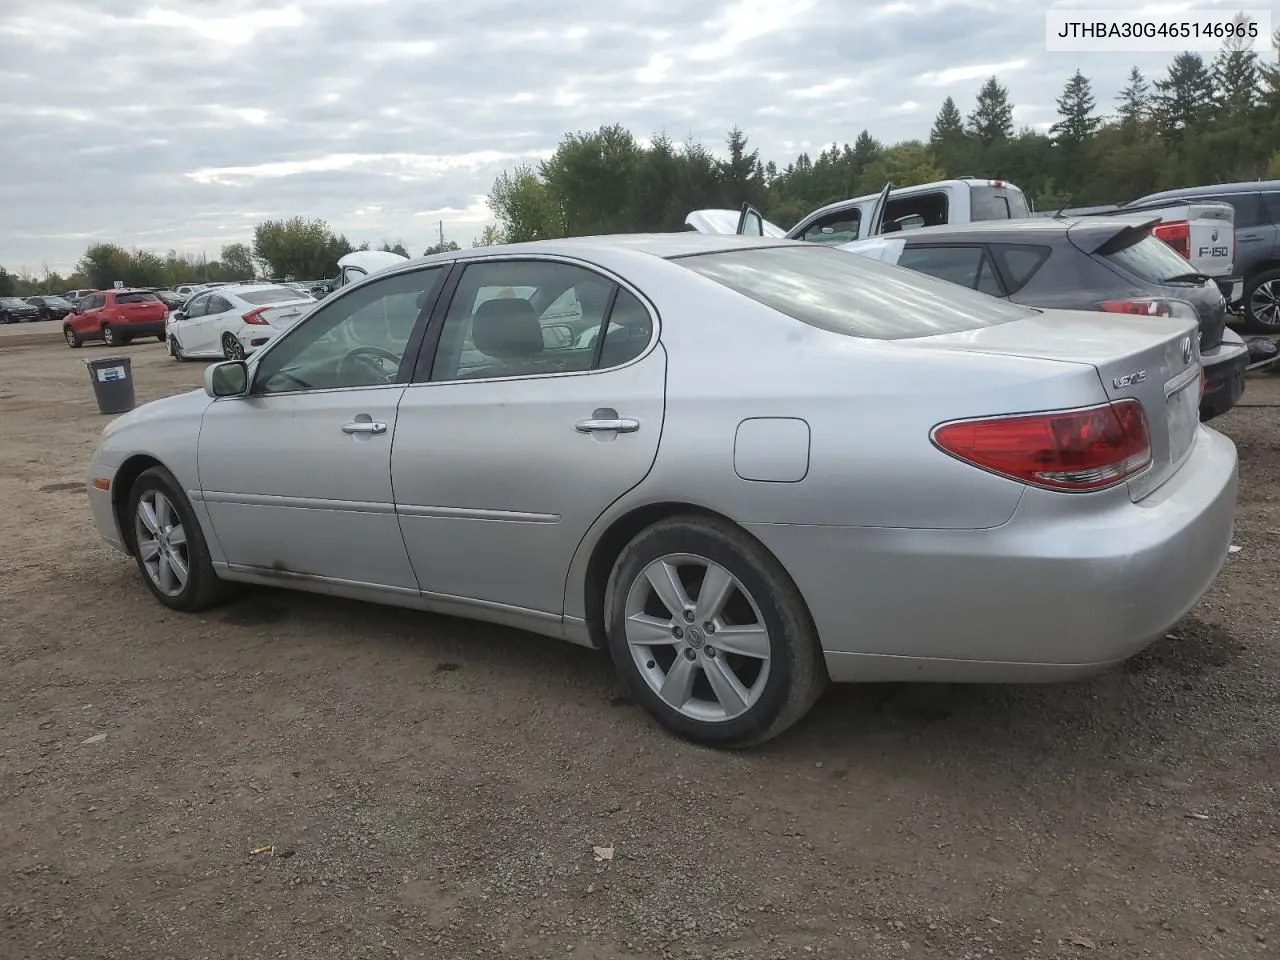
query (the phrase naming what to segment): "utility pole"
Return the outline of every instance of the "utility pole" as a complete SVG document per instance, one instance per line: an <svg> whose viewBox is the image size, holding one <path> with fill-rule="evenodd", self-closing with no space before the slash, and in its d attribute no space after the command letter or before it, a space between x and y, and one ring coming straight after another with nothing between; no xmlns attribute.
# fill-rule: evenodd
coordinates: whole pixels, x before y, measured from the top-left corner
<svg viewBox="0 0 1280 960"><path fill-rule="evenodd" d="M444 246L443 220L438 221L439 241L439 247L443 252Z"/></svg>

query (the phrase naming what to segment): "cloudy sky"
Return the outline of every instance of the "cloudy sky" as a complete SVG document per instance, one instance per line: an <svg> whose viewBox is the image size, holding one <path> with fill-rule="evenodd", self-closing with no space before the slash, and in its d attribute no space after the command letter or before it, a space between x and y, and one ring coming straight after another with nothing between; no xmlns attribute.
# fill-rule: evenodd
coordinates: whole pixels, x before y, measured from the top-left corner
<svg viewBox="0 0 1280 960"><path fill-rule="evenodd" d="M249 239L254 222L294 214L323 217L354 241L403 240L416 255L433 240L440 219L447 237L467 246L491 220L483 197L502 168L548 156L563 133L620 121L641 137L658 130L720 146L730 126L741 125L765 158L784 163L800 151L852 140L864 126L885 142L925 136L942 99L950 93L966 114L983 79L996 73L1010 89L1017 124L1048 126L1064 80L1078 66L1093 78L1101 108L1109 108L1132 64L1161 75L1171 54L1045 53L1045 3L997 0L344 0L0 0L0 263L12 271L68 270L90 242L106 239L130 246L216 255L222 244ZM1052 7L1117 8L1124 3L1069 0ZM1167 7L1234 9L1237 5L1198 0Z"/></svg>

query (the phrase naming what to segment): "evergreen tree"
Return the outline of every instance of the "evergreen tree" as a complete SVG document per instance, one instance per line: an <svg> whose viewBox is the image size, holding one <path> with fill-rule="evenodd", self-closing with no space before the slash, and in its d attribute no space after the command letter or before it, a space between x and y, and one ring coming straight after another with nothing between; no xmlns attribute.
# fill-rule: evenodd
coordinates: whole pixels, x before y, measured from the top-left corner
<svg viewBox="0 0 1280 960"><path fill-rule="evenodd" d="M1259 100L1261 75L1259 59L1251 46L1251 41L1248 37L1232 36L1227 39L1213 63L1211 72L1215 89L1215 103L1221 111L1229 117L1238 118L1246 116L1251 113ZM1242 13L1237 15L1234 22L1240 26L1252 22Z"/></svg>
<svg viewBox="0 0 1280 960"><path fill-rule="evenodd" d="M1062 94L1056 101L1061 120L1049 129L1059 143L1080 144L1094 133L1101 122L1093 113L1096 103L1092 92L1090 80L1077 69L1066 85Z"/></svg>
<svg viewBox="0 0 1280 960"><path fill-rule="evenodd" d="M1212 76L1199 53L1185 52L1176 56L1170 66L1166 78L1155 82L1155 114L1161 133L1167 137L1174 138L1201 127L1211 114L1214 100L1214 86Z"/></svg>
<svg viewBox="0 0 1280 960"><path fill-rule="evenodd" d="M947 95L938 113L930 133L929 142L932 148L936 148L951 144L962 139L965 135L962 116L952 97Z"/></svg>
<svg viewBox="0 0 1280 960"><path fill-rule="evenodd" d="M1130 70L1128 86L1121 92L1117 112L1121 127L1127 130L1132 130L1143 125L1151 116L1152 104L1150 87L1139 68L1135 66Z"/></svg>
<svg viewBox="0 0 1280 960"><path fill-rule="evenodd" d="M978 94L975 109L968 117L969 131L985 146L989 146L997 141L1007 139L1013 135L1012 107L1008 99L1008 91L993 75L983 85Z"/></svg>
<svg viewBox="0 0 1280 960"><path fill-rule="evenodd" d="M855 179L859 177L867 167L882 155L884 149L882 144L873 137L865 128L859 134L854 143L852 151L852 175Z"/></svg>

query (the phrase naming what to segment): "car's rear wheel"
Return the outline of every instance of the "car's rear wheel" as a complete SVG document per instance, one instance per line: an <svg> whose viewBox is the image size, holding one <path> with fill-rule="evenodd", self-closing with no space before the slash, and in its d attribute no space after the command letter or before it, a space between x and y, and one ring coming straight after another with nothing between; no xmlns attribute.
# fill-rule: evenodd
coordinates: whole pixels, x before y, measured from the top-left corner
<svg viewBox="0 0 1280 960"><path fill-rule="evenodd" d="M80 348L83 342L76 332L69 326L64 326L64 337L69 347L74 348Z"/></svg>
<svg viewBox="0 0 1280 960"><path fill-rule="evenodd" d="M1266 271L1251 279L1243 294L1246 322L1252 331L1270 334L1280 334L1280 269Z"/></svg>
<svg viewBox="0 0 1280 960"><path fill-rule="evenodd" d="M246 355L243 345L236 337L229 333L225 333L222 338L222 345L224 356L228 360L244 360Z"/></svg>
<svg viewBox="0 0 1280 960"><path fill-rule="evenodd" d="M101 340L108 346L115 346L119 345L119 339L114 329L108 324L103 324L101 331Z"/></svg>
<svg viewBox="0 0 1280 960"><path fill-rule="evenodd" d="M712 518L685 516L662 521L642 532L625 548L615 564L606 594L607 636L612 659L637 699L668 729L691 740L723 747L745 747L771 739L803 717L828 682L816 632L800 593L780 564L763 546L732 524Z"/></svg>
<svg viewBox="0 0 1280 960"><path fill-rule="evenodd" d="M190 504L172 475L161 467L151 467L138 477L130 491L128 521L132 535L131 547L139 569L148 587L161 603L175 610L193 612L212 606L225 596L226 587L213 570L207 544Z"/></svg>
<svg viewBox="0 0 1280 960"><path fill-rule="evenodd" d="M166 341L166 336L163 334L157 334L156 337L157 341L162 343Z"/></svg>

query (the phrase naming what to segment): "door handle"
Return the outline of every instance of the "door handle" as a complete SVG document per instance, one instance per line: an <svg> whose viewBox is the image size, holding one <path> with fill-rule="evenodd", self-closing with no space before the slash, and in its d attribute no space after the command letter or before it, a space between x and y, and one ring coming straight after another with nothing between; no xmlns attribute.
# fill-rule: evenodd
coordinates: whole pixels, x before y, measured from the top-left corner
<svg viewBox="0 0 1280 960"><path fill-rule="evenodd" d="M627 418L589 418L578 421L575 425L575 429L581 433L606 432L629 433L638 431L640 426L639 421Z"/></svg>
<svg viewBox="0 0 1280 960"><path fill-rule="evenodd" d="M1243 237L1237 237L1237 243L1252 243L1261 242L1264 238L1260 236L1247 236Z"/></svg>
<svg viewBox="0 0 1280 960"><path fill-rule="evenodd" d="M357 435L358 434L381 435L387 433L387 424L383 422L377 422L369 420L358 420L341 425L341 429L343 433Z"/></svg>

